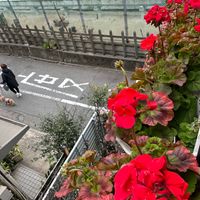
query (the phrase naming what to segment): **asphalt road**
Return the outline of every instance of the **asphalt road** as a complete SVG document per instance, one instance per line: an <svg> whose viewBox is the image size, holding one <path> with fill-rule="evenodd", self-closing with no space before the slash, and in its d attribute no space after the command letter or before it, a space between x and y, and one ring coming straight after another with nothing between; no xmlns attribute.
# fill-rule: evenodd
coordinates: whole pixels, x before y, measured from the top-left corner
<svg viewBox="0 0 200 200"><path fill-rule="evenodd" d="M0 115L27 124L36 129L40 121L41 117L50 113L55 113L64 106L69 110L73 111L75 110L82 115L86 115L89 110L88 102L86 97L88 93L90 84L94 85L102 85L106 83L111 88L115 86L117 82L123 81L122 73L114 69L95 67L82 65L50 63L26 58L10 56L0 54L0 63L5 63L15 74L20 85L19 87L23 95L21 98L17 98L14 93L0 90L3 95L7 97L13 98L16 103L15 107L10 107L0 104Z"/></svg>

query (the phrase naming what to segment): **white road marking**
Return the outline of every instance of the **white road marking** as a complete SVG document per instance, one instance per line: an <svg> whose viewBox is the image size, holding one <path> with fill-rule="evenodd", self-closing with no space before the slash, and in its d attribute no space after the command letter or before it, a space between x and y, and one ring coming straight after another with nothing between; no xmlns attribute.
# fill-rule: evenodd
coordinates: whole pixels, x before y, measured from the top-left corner
<svg viewBox="0 0 200 200"><path fill-rule="evenodd" d="M81 103L69 100L58 98L47 95L42 94L28 91L24 90L21 90L22 92L23 93L31 95L36 96L43 98L46 98L47 99L56 101L67 104L74 105L86 108L91 108L89 109L95 110L95 107L94 106L90 106L86 104Z"/></svg>
<svg viewBox="0 0 200 200"><path fill-rule="evenodd" d="M23 77L24 78L25 76L25 79L22 80L21 83L31 86L42 89L52 92L59 94L66 95L64 96L69 96L73 98L78 98L78 96L76 95L71 94L63 92L53 89L39 85L32 83L27 82L29 78L31 78L35 73L36 72L32 72L30 75L26 76L22 75L18 75L19 77Z"/></svg>

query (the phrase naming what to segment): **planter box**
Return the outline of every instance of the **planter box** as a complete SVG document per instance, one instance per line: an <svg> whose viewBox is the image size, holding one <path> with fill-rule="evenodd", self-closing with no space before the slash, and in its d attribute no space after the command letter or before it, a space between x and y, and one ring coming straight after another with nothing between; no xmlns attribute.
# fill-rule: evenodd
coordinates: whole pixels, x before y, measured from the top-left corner
<svg viewBox="0 0 200 200"><path fill-rule="evenodd" d="M97 155L101 156L102 146L103 148L102 143L104 139L104 130L102 124L97 124L96 115L94 114L81 134L78 140L65 161L66 162L68 162L82 155L85 151L89 149L97 151ZM59 190L60 187L63 181L63 179L61 175L61 171L59 169L59 171L54 177L50 184L49 185L49 181L47 178L48 187L43 191L39 193L35 199L36 200L56 200L58 199L54 197L54 193ZM116 140L120 147L119 146L119 151L125 151L128 155L130 152L130 150L127 145L123 141L118 138ZM200 141L200 130L196 141L196 142L193 154L198 157L199 154L200 156L200 153L198 153ZM74 200L76 197L76 193L72 193L67 196L67 197L61 199L71 200ZM45 183L43 187L45 188Z"/></svg>

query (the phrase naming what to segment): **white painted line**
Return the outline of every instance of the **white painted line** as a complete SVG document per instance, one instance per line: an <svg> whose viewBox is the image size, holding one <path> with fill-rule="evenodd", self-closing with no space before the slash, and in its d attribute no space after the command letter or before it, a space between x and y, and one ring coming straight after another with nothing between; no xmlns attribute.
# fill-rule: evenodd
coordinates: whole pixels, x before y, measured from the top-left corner
<svg viewBox="0 0 200 200"><path fill-rule="evenodd" d="M32 72L29 76L19 75L17 76L22 77L27 77L20 82L23 83L23 84L31 86L42 89L52 92L59 94L66 95L64 96L69 96L73 98L78 98L78 96L76 95L71 94L63 92L53 89L39 85L27 82L27 80L35 74L35 72Z"/></svg>
<svg viewBox="0 0 200 200"><path fill-rule="evenodd" d="M95 107L94 106L90 106L86 104L81 103L69 100L58 98L42 94L28 91L24 90L21 90L22 92L23 93L31 95L36 96L47 99L51 100L56 101L67 104L78 106L86 108L91 108L89 109L95 110Z"/></svg>

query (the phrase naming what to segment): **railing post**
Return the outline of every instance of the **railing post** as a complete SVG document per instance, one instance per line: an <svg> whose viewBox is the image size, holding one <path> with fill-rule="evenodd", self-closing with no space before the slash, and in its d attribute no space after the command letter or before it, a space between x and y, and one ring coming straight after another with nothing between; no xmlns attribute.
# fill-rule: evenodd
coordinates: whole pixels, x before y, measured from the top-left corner
<svg viewBox="0 0 200 200"><path fill-rule="evenodd" d="M137 38L135 30L133 34L134 42L135 56L136 60L138 57L138 45Z"/></svg>
<svg viewBox="0 0 200 200"><path fill-rule="evenodd" d="M123 56L126 57L126 45L125 41L124 32L122 30L121 35L122 39L123 51Z"/></svg>
<svg viewBox="0 0 200 200"><path fill-rule="evenodd" d="M61 49L61 47L57 38L54 30L52 26L51 25L50 30L51 30L55 41L58 48L59 49Z"/></svg>
<svg viewBox="0 0 200 200"><path fill-rule="evenodd" d="M69 29L70 38L72 42L74 49L75 53L77 50L76 43L73 37L73 34L71 30Z"/></svg>
<svg viewBox="0 0 200 200"><path fill-rule="evenodd" d="M44 43L42 36L40 34L38 29L36 25L35 24L34 28L37 34L37 38L39 39L40 44L38 45L43 45L43 41Z"/></svg>
<svg viewBox="0 0 200 200"><path fill-rule="evenodd" d="M112 53L114 57L116 55L114 41L112 31L109 32L112 48Z"/></svg>
<svg viewBox="0 0 200 200"><path fill-rule="evenodd" d="M69 49L67 43L66 39L64 35L64 32L62 30L58 30L60 31L60 34L63 40L65 45L65 49L68 50Z"/></svg>
<svg viewBox="0 0 200 200"><path fill-rule="evenodd" d="M102 35L101 30L97 31L99 32L99 37L101 44L102 50L102 54L105 55L105 48L103 40L103 36Z"/></svg>
<svg viewBox="0 0 200 200"><path fill-rule="evenodd" d="M17 30L13 24L12 23L12 28L19 39L19 40L21 44L24 44L24 40L22 38L20 32L19 34L19 30L18 32Z"/></svg>
<svg viewBox="0 0 200 200"><path fill-rule="evenodd" d="M10 27L6 25L5 24L6 29L7 29L9 34L13 40L14 43L18 43L14 35L10 29Z"/></svg>
<svg viewBox="0 0 200 200"><path fill-rule="evenodd" d="M89 33L89 37L92 49L93 54L95 54L95 49L94 45L93 36L91 30L89 30L88 33Z"/></svg>
<svg viewBox="0 0 200 200"><path fill-rule="evenodd" d="M9 34L5 31L3 26L1 26L2 31L6 38L8 42L8 43L12 43L12 41L9 36Z"/></svg>
<svg viewBox="0 0 200 200"><path fill-rule="evenodd" d="M37 46L37 40L36 40L34 35L32 33L28 25L26 25L26 27L29 33L31 38L32 38L34 45Z"/></svg>
<svg viewBox="0 0 200 200"><path fill-rule="evenodd" d="M85 45L82 34L80 34L80 39L82 46L84 54L85 52L86 54L86 49Z"/></svg>

